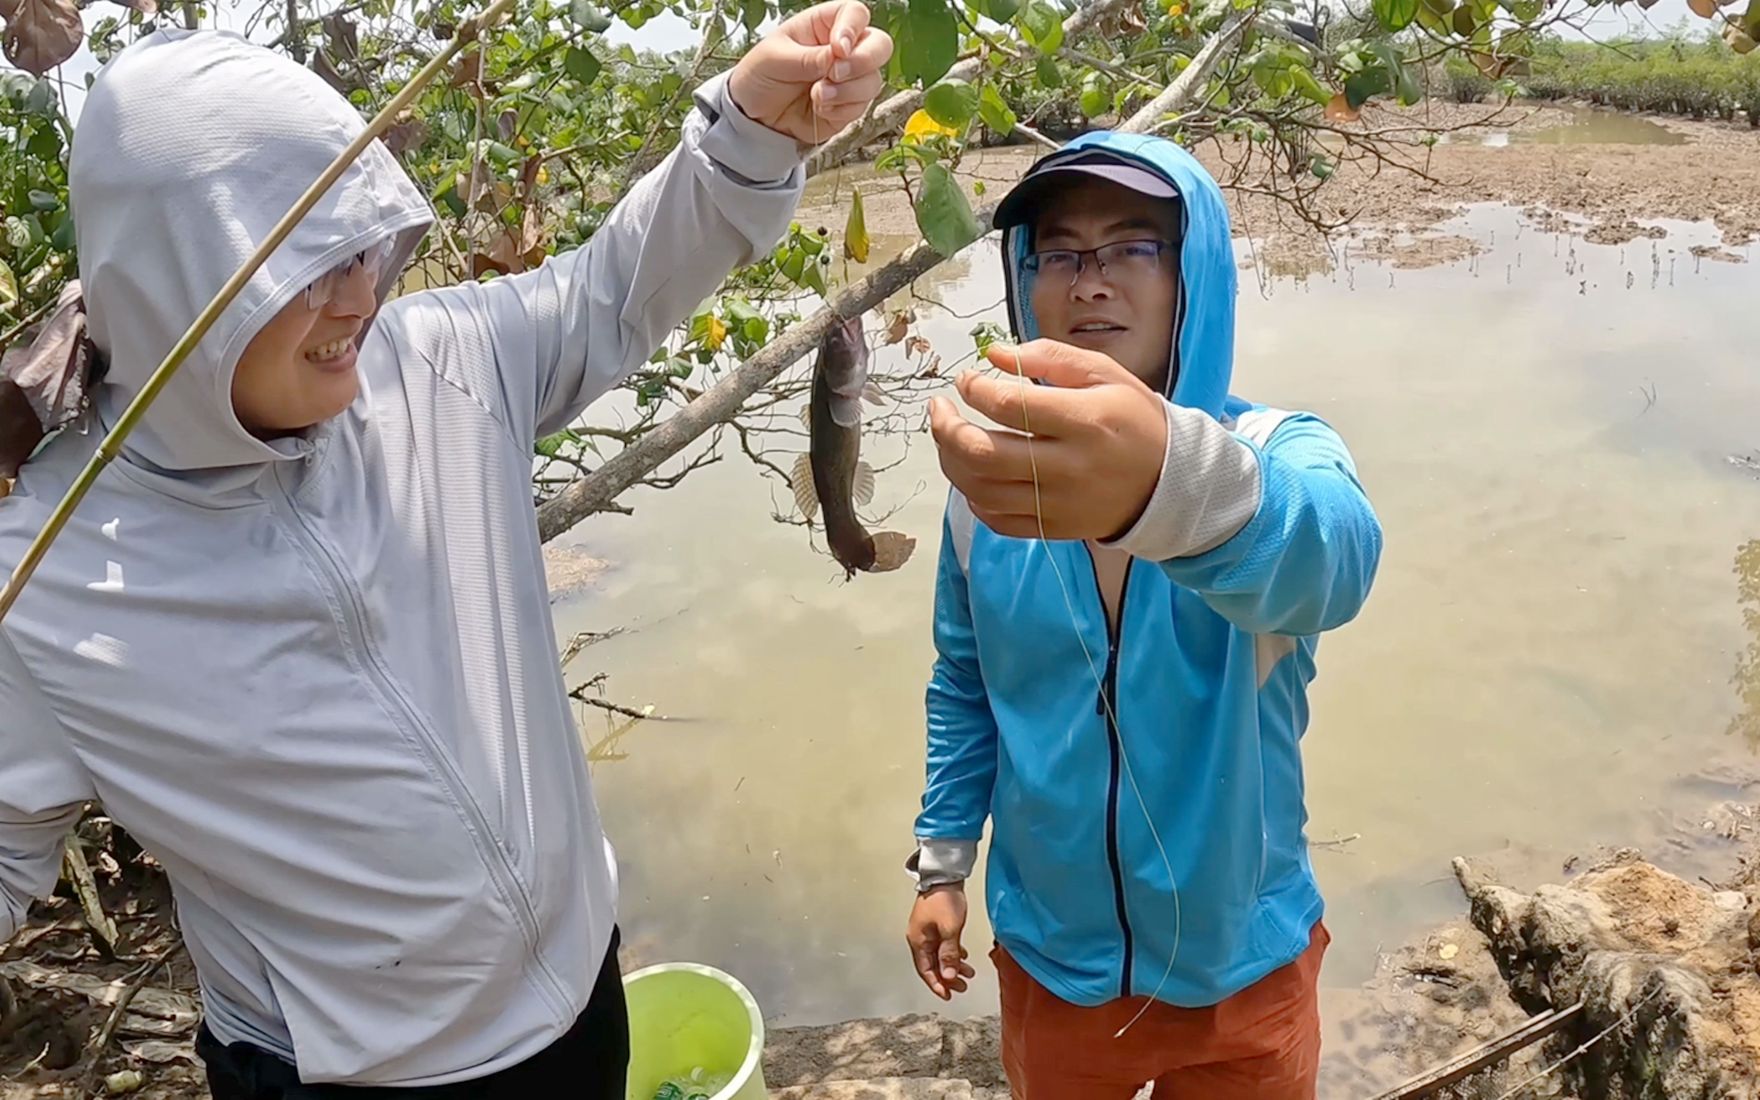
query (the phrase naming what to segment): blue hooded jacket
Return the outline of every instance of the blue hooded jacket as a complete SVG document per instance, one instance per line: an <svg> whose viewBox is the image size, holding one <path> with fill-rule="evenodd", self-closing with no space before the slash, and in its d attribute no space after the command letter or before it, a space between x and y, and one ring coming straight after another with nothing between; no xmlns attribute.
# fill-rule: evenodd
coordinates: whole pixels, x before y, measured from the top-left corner
<svg viewBox="0 0 1760 1100"><path fill-rule="evenodd" d="M1101 132L1083 135L1046 162L1100 149L1152 170L1176 186L1184 221L1169 410L1169 451L1149 514L1115 544L1132 552L1114 631L1084 543L1003 537L981 525L955 490L944 520L934 611L937 656L927 694L927 783L916 831L922 872L932 845L971 853L991 820L986 901L996 938L1035 979L1065 1001L1092 1006L1123 996L1152 995L1177 1006L1213 1005L1300 956L1324 907L1308 860L1300 740L1308 721L1307 688L1315 673L1316 635L1354 619L1369 593L1381 550L1381 529L1341 438L1314 415L1274 410L1229 396L1237 282L1226 207L1217 184L1188 152L1164 139ZM1023 342L1039 335L1022 284L1030 231L1022 226L1004 234L1011 326ZM1231 509L1226 531L1201 538L1190 530ZM1152 533L1184 526L1186 540Z"/></svg>

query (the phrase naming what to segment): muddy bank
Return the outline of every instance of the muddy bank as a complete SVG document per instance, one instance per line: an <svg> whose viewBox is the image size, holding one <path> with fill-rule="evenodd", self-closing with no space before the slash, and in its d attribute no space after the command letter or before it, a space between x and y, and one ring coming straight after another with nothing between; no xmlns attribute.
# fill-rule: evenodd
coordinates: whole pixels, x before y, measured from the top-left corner
<svg viewBox="0 0 1760 1100"><path fill-rule="evenodd" d="M1760 233L1760 131L1728 124L1661 118L1642 120L1650 135L1601 122L1606 113L1522 103L1508 107L1426 103L1410 109L1372 109L1357 123L1341 128L1355 136L1380 134L1382 156L1342 157L1335 175L1316 192L1311 178L1299 182L1305 210L1264 192L1230 189L1231 215L1236 233L1259 241L1256 262L1281 276L1323 272L1340 263L1345 252L1414 267L1454 262L1473 253L1473 242L1433 234L1434 227L1471 203L1509 203L1521 208L1538 224L1582 234L1599 244L1667 234L1659 220L1714 222L1732 259ZM914 218L896 177L881 177L866 166L850 166L814 179L801 212L802 223L840 226L850 184L861 185L868 224L883 258L917 239ZM991 196L1012 182L1041 154L1038 147L1016 146L972 151L959 172L969 186L980 182ZM1222 139L1201 144L1195 153L1218 178L1265 187L1265 176L1245 141ZM1317 150L1340 156L1347 138L1328 135ZM1288 199L1299 183L1283 177L1276 186Z"/></svg>

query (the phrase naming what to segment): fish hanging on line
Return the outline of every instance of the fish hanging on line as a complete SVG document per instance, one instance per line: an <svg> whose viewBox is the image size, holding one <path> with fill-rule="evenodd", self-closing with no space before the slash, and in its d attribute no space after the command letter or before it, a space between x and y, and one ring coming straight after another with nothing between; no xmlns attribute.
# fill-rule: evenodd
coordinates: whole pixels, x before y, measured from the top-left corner
<svg viewBox="0 0 1760 1100"><path fill-rule="evenodd" d="M890 572L902 566L914 551L916 539L898 532L885 531L869 534L855 510L873 500L875 473L860 457L862 402L869 392L869 349L863 333L861 314L830 328L820 343L814 367L810 402L805 413L810 438L809 451L798 458L791 478L798 510L810 521L821 511L832 556L844 567L847 581L858 572Z"/></svg>

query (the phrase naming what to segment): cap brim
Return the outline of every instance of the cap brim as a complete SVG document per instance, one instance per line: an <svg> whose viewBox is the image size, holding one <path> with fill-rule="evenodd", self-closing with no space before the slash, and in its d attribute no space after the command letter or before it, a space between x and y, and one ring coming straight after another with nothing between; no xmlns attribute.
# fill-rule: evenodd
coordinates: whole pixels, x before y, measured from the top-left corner
<svg viewBox="0 0 1760 1100"><path fill-rule="evenodd" d="M1052 165L1029 174L1000 203L993 218L993 228L1004 230L1031 220L1049 193L1068 185L1077 175L1105 180L1153 198L1178 199L1178 190L1165 179L1150 170L1109 160L1094 160Z"/></svg>

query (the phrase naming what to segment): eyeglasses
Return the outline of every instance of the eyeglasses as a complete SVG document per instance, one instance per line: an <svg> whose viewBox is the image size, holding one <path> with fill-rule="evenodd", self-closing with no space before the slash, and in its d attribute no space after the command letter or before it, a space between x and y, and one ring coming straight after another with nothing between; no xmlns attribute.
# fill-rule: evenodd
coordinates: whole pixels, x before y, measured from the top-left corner
<svg viewBox="0 0 1760 1100"><path fill-rule="evenodd" d="M387 237L364 250L355 253L340 264L326 272L304 289L305 303L308 309L315 310L330 302L340 290L347 278L358 268L365 268L370 278L376 281L390 259L395 247L395 238Z"/></svg>
<svg viewBox="0 0 1760 1100"><path fill-rule="evenodd" d="M1083 270L1085 257L1093 256L1101 274L1124 278L1145 277L1160 271L1162 254L1174 247L1174 242L1165 240L1141 239L1115 242L1092 249L1050 249L1031 253L1024 259L1027 272L1049 276L1067 276L1072 286Z"/></svg>

